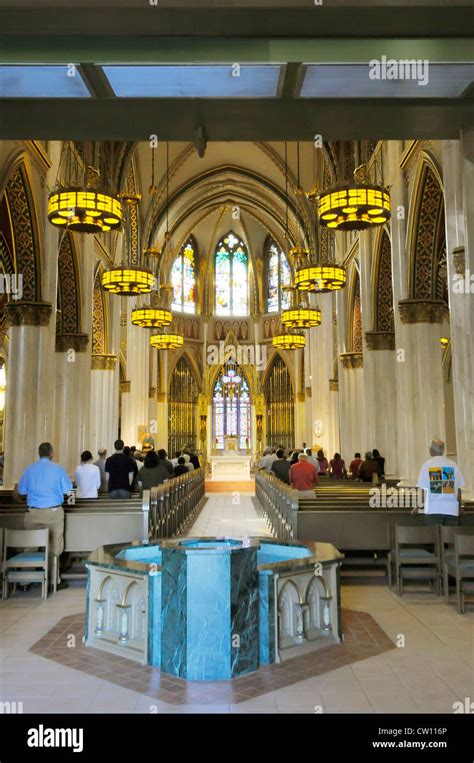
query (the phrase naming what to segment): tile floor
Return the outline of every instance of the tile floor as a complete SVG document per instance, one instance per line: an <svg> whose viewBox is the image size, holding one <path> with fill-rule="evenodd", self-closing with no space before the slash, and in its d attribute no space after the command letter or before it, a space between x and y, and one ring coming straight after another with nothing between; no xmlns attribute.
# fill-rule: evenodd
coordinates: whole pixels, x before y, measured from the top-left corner
<svg viewBox="0 0 474 763"><path fill-rule="evenodd" d="M72 587L42 602L36 590L18 594L0 604L0 702L23 702L23 712L132 713L241 713L336 712L385 713L453 712L453 702L474 697L473 659L474 655L474 606L469 606L466 615L457 615L454 602L449 607L430 593L410 592L399 599L382 584L358 584L353 580L342 587L342 604L344 608L369 613L398 647L382 653L237 703L200 701L198 691L187 705L166 702L31 653L30 648L65 617L84 611L85 587ZM264 520L256 516L249 495L233 495L212 495L191 531L192 535L261 535L265 533ZM71 655L75 645L71 639Z"/></svg>

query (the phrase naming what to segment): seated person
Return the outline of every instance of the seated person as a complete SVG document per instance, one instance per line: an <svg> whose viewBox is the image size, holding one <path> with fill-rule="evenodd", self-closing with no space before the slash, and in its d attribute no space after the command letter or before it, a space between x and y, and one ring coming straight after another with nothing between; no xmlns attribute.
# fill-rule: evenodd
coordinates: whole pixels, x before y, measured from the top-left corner
<svg viewBox="0 0 474 763"><path fill-rule="evenodd" d="M101 473L100 468L93 463L93 457L91 451L84 451L81 455L81 464L75 468L75 480L77 488L77 497L87 499L98 499L98 490L101 488Z"/></svg>
<svg viewBox="0 0 474 763"><path fill-rule="evenodd" d="M160 449L156 452L158 453L158 457L162 460L171 476L175 475L174 474L174 468L173 464L169 459L168 461L167 453L165 449Z"/></svg>
<svg viewBox="0 0 474 763"><path fill-rule="evenodd" d="M313 457L311 448L306 448L304 452L307 454L308 458L308 463L314 465L318 473L319 473L320 468L319 463L319 461Z"/></svg>
<svg viewBox="0 0 474 763"><path fill-rule="evenodd" d="M385 477L384 463L385 465L385 458L381 456L380 451L379 453L378 449L373 449L372 454L373 452L373 458L376 463L378 463L380 469L380 473L381 477Z"/></svg>
<svg viewBox="0 0 474 763"><path fill-rule="evenodd" d="M327 476L328 472L328 465L329 467L328 461L324 455L324 450L320 449L317 454L317 458L319 465L319 476Z"/></svg>
<svg viewBox="0 0 474 763"><path fill-rule="evenodd" d="M339 453L335 453L333 458L330 462L330 476L335 479L341 479L346 478L347 474L344 461Z"/></svg>
<svg viewBox="0 0 474 763"><path fill-rule="evenodd" d="M190 459L190 455L184 451L183 452L182 457L183 457L185 461L185 465L188 471L193 471L194 467ZM178 458L178 462L179 464L179 460Z"/></svg>
<svg viewBox="0 0 474 763"><path fill-rule="evenodd" d="M373 475L375 474L377 475L377 479L381 477L379 464L373 459L373 455L371 451L365 452L365 459L362 463L359 468L359 479L363 482L371 482L375 481Z"/></svg>
<svg viewBox="0 0 474 763"><path fill-rule="evenodd" d="M174 467L174 476L180 476L189 472L186 466L186 462L184 456L179 456L177 466Z"/></svg>
<svg viewBox="0 0 474 763"><path fill-rule="evenodd" d="M361 455L358 451L354 455L354 459L350 462L349 470L351 474L351 479L358 479L359 475L359 468L362 463Z"/></svg>
<svg viewBox="0 0 474 763"><path fill-rule="evenodd" d="M307 456L305 453L300 453L298 457L298 463L294 464L290 466L290 482L293 489L300 491L303 497L311 497L315 497L314 490L318 481L318 477L316 469L313 465L308 463Z"/></svg>
<svg viewBox="0 0 474 763"><path fill-rule="evenodd" d="M273 462L271 466L271 470L275 475L279 479L287 484L290 484L289 475L291 464L285 457L285 453L283 449L279 449L276 453L277 459Z"/></svg>
<svg viewBox="0 0 474 763"><path fill-rule="evenodd" d="M162 459L159 459L158 455L153 449L147 452L143 466L136 479L140 489L140 494L142 494L143 490L147 490L160 484L161 484L170 477L169 473Z"/></svg>

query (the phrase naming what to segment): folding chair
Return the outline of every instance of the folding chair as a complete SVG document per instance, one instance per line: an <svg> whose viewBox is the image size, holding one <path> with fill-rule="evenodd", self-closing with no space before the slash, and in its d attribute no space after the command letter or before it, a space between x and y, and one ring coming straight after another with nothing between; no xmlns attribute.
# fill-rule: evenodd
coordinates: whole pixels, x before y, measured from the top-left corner
<svg viewBox="0 0 474 763"><path fill-rule="evenodd" d="M424 579L435 582L437 595L440 595L441 566L439 532L439 526L417 526L395 525L395 547L389 554L389 566L393 562L395 566L397 596L402 596L403 579ZM427 545L433 547L432 552L423 547Z"/></svg>
<svg viewBox="0 0 474 763"><path fill-rule="evenodd" d="M474 530L470 528L457 529L454 539L454 556L453 560L446 563L448 575L452 574L456 579L457 608L458 614L464 614L465 610L465 593L474 594Z"/></svg>
<svg viewBox="0 0 474 763"><path fill-rule="evenodd" d="M2 569L3 575L2 598L7 599L9 592L9 584L13 584L15 593L17 583L26 584L34 582L41 582L42 588L42 598L46 600L48 592L48 569L49 529L40 529L4 530L4 539ZM56 592L57 570L57 558L55 556L53 588ZM8 558L8 549L23 549L21 551ZM31 548L44 549L36 551L24 550Z"/></svg>

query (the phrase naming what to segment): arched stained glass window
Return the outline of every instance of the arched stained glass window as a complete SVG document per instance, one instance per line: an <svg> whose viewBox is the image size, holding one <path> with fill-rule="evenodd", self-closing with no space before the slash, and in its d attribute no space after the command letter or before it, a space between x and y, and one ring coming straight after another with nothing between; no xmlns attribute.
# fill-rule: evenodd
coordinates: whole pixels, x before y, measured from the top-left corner
<svg viewBox="0 0 474 763"><path fill-rule="evenodd" d="M249 386L242 369L237 365L235 369L240 381L237 385L224 383L227 371L225 367L221 368L214 385L212 403L212 428L214 449L223 450L225 446L225 438L229 436L238 437L239 449L244 450L250 447L251 427L251 408Z"/></svg>
<svg viewBox="0 0 474 763"><path fill-rule="evenodd" d="M173 289L172 306L172 310L188 313L195 313L195 262L196 244L192 235L183 246L173 265L171 273L171 282Z"/></svg>
<svg viewBox="0 0 474 763"><path fill-rule="evenodd" d="M273 239L269 238L266 244L267 284L267 312L278 312L290 307L290 300L289 293L285 291L282 287L290 284L291 280L291 270L287 259L284 253L277 245Z"/></svg>
<svg viewBox="0 0 474 763"><path fill-rule="evenodd" d="M248 315L248 254L244 243L230 231L226 236L219 241L215 256L215 286L216 294L215 311L217 315Z"/></svg>

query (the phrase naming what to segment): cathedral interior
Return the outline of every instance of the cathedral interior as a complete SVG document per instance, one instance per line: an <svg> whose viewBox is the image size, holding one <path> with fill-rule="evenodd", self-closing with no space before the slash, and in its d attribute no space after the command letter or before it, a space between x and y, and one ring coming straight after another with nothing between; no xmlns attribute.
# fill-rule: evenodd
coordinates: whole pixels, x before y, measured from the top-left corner
<svg viewBox="0 0 474 763"><path fill-rule="evenodd" d="M0 648L33 676L27 692L15 694L15 677L0 665L0 700L24 699L25 712L88 712L448 713L472 693L472 531L474 512L474 285L474 17L468 2L287 2L103 2L63 3L0 2L0 526L2 577ZM42 508L20 487L43 442L75 487L64 496L64 556L57 555L53 595L40 599L36 585L17 586L8 563L8 542L29 527L25 514ZM77 492L76 468L105 450L108 456L134 446L136 459L164 448L172 472L185 453L197 465L115 501L102 486L94 505ZM435 529L403 504L369 502L422 489L420 470L441 441L450 472L438 490L459 501L459 537L441 521ZM278 480L264 458L304 460L319 457L313 490ZM403 570L402 527L422 544L435 544L421 576ZM378 453L385 465L370 487L348 468L356 455L371 461ZM216 600L233 626L198 619ZM464 576L445 553L458 554L464 541L471 571ZM74 655L61 642L70 632L81 642ZM205 571L197 566L212 541L214 558ZM254 609L242 603L259 575ZM174 609L187 621L186 637L173 624ZM40 669L46 661L55 677L45 684ZM342 475L333 464L338 453L346 466Z"/></svg>

